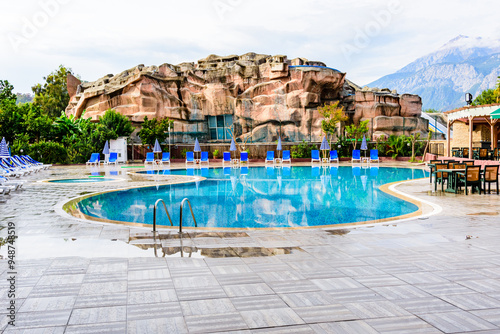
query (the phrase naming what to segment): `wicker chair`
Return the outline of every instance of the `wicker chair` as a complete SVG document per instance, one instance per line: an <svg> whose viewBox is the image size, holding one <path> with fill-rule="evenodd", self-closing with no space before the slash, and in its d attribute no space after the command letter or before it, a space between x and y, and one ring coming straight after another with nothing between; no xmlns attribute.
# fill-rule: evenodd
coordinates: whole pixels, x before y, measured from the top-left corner
<svg viewBox="0 0 500 334"><path fill-rule="evenodd" d="M486 183L488 183L488 193L490 193L491 189L491 183L495 183L496 185L496 191L498 195L499 193L499 183L498 174L499 166L497 165L493 165L489 166L485 166L484 172L483 185L483 189L485 193L486 191Z"/></svg>
<svg viewBox="0 0 500 334"><path fill-rule="evenodd" d="M435 183L435 191L437 191L437 183L440 182L441 184L441 189L443 192L444 188L444 182L447 181L448 177L448 173L446 172L436 172L441 169L446 169L448 168L448 164L444 163L440 164L436 164L435 167L435 171L433 172L435 176L434 185Z"/></svg>
<svg viewBox="0 0 500 334"><path fill-rule="evenodd" d="M480 173L480 166L466 166L465 173L457 173L459 177L456 182L458 182L457 187L464 185L465 189L465 194L468 195L468 187L471 186L471 193L473 193L475 187L479 189L479 194L481 194L482 185Z"/></svg>

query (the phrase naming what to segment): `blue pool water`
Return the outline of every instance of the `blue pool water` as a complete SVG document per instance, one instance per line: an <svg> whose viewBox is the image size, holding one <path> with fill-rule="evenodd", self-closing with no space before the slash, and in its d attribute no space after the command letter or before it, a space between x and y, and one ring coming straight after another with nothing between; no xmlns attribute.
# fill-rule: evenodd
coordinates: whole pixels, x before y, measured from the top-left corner
<svg viewBox="0 0 500 334"><path fill-rule="evenodd" d="M87 178L68 179L50 180L47 182L56 183L83 183L96 182L115 181L115 180L110 178L94 177L92 177Z"/></svg>
<svg viewBox="0 0 500 334"><path fill-rule="evenodd" d="M146 224L152 224L154 203L160 198L164 200L170 213L175 227L179 222L179 206L183 198L188 198L192 205L199 227L241 228L290 227L318 226L368 221L404 215L418 210L417 206L394 197L379 190L379 186L387 183L425 177L429 174L423 170L381 167L367 168L344 166L327 168L294 166L281 168L266 167L212 168L159 171L163 174L205 176L207 180L182 184L158 186L131 189L95 195L84 199L76 204L79 210L89 216L116 221ZM195 226L186 204L183 217L183 226ZM161 205L157 215L157 224L170 225Z"/></svg>

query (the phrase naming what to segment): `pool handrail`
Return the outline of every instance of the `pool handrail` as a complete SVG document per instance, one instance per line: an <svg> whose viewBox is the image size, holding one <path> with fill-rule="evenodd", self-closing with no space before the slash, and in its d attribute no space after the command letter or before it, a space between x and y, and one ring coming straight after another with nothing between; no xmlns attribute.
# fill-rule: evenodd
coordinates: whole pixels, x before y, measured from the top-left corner
<svg viewBox="0 0 500 334"><path fill-rule="evenodd" d="M187 201L190 210L194 221L195 227L197 227L197 223L194 215L190 201L189 202L188 198L184 198L181 203L180 208L180 213L179 230L179 234L182 234L182 215L184 203Z"/></svg>
<svg viewBox="0 0 500 334"><path fill-rule="evenodd" d="M164 199L158 199L155 204L154 206L153 219L153 231L151 232L155 233L156 231L156 214L157 206L159 202L163 203L164 208L168 218L171 224L171 226L173 226L173 222L172 221L165 203L163 200Z"/></svg>

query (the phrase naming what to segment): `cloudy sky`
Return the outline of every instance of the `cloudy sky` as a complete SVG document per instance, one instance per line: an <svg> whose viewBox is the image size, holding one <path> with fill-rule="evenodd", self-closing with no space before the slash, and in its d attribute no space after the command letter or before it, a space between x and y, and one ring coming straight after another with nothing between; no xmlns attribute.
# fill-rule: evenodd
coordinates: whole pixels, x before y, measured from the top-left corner
<svg viewBox="0 0 500 334"><path fill-rule="evenodd" d="M483 0L473 3L468 0L424 0L418 1L396 0L366 0L350 1L314 0L306 1L286 0L192 0L174 1L144 0L140 1L70 0L24 0L20 1L1 1L0 6L0 80L10 80L17 92L31 92L31 86L43 82L43 78L62 64L87 81L93 81L109 73L115 74L139 64L156 65L167 63L194 62L211 54L226 55L253 52L268 54L285 54L290 58L301 57L325 62L329 66L347 73L347 77L359 85L363 85L394 72L417 58L433 51L458 35L477 36L500 39L500 0Z"/></svg>

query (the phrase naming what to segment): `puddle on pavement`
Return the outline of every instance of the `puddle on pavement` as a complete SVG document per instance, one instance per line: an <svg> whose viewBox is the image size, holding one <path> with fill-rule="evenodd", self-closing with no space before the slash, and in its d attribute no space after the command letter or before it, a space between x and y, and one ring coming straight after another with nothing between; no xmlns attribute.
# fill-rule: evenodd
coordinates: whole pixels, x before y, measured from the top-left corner
<svg viewBox="0 0 500 334"><path fill-rule="evenodd" d="M326 232L333 235L345 235L351 232L351 230L345 229L336 229L334 230L325 230L325 232Z"/></svg>
<svg viewBox="0 0 500 334"><path fill-rule="evenodd" d="M247 233L243 232L188 232L181 235L176 233L168 234L161 234L156 237L150 234L146 234L131 236L130 240L134 246L144 250L148 250L153 249L155 256L160 257L187 257L210 258L241 257L264 257L280 255L285 255L304 251L299 247L232 247L228 246L224 247L215 247L211 244L210 247L196 246L182 246L183 242L190 243L191 239L200 238L215 238L220 241L223 238L242 238L249 237ZM179 240L180 246L167 246L163 247L160 242L163 240Z"/></svg>
<svg viewBox="0 0 500 334"><path fill-rule="evenodd" d="M489 216L496 216L500 214L497 212L479 212L477 213L470 213L466 215L480 216L482 215Z"/></svg>
<svg viewBox="0 0 500 334"><path fill-rule="evenodd" d="M240 258L255 257L264 257L280 255L285 255L304 251L299 247L278 247L274 248L260 247L234 247L212 248L207 248L190 246L176 247L162 247L158 244L154 245L139 245L148 248L154 248L155 254L158 257L164 257L168 256L179 257L190 257L213 258L240 257Z"/></svg>

